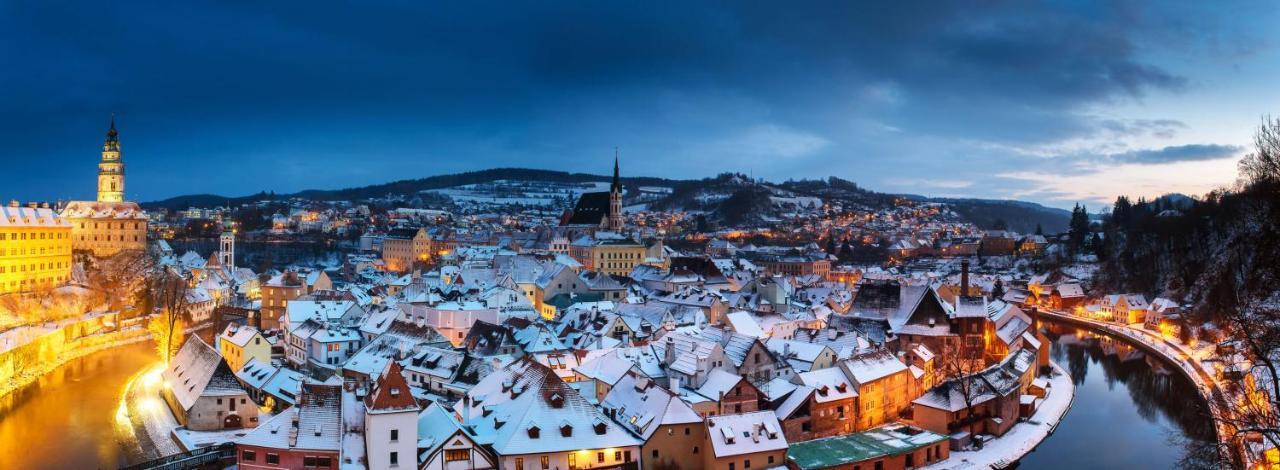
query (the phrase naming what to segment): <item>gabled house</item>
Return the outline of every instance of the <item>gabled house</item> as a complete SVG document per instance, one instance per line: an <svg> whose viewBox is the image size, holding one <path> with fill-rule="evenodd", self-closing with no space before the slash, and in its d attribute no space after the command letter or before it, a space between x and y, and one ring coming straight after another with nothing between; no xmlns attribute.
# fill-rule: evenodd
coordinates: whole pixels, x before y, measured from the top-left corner
<svg viewBox="0 0 1280 470"><path fill-rule="evenodd" d="M179 423L194 431L249 427L258 426L258 409L223 358L216 351L197 336L192 336L182 346L161 374L165 383L163 396Z"/></svg>

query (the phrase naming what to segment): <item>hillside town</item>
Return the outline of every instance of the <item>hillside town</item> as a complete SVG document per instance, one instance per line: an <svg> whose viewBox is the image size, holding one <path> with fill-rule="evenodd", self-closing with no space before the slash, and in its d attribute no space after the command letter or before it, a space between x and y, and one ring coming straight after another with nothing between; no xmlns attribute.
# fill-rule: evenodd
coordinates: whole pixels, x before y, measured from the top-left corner
<svg viewBox="0 0 1280 470"><path fill-rule="evenodd" d="M1075 383L1053 360L1041 323L1047 317L1067 317L1132 331L1151 348L1181 348L1177 356L1204 365L1219 345L1197 343L1178 299L1109 292L1094 282L1096 262L1071 245L1074 235L978 228L943 203L897 200L879 209L775 190L769 217L749 224L708 223L700 210L650 208L672 189L628 186L616 155L609 181L594 183L496 181L424 194L360 200L265 199L240 205L148 210L124 198L125 175L119 134L113 121L102 148L96 201L12 204L0 209L0 286L10 299L78 298L75 340L113 334L108 341L155 341L160 361L128 385L120 411L157 465L232 458L237 468L450 469L800 469L1007 468L1035 449L1072 407ZM52 323L5 319L5 382L19 379L30 360L22 347ZM1262 382L1249 370L1220 361L1206 366L1204 387ZM123 289L124 274L109 272L121 259L146 258L135 286ZM1276 451L1253 440L1246 451L1253 458Z"/></svg>

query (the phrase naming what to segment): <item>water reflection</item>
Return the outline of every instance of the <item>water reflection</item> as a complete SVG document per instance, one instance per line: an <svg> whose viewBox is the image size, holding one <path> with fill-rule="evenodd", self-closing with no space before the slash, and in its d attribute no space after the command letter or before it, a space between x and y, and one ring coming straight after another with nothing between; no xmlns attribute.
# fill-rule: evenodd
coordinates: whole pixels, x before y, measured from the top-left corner
<svg viewBox="0 0 1280 470"><path fill-rule="evenodd" d="M121 449L135 449L128 432L120 434L115 418L122 387L135 372L155 361L151 344L144 342L92 354L64 365L39 380L0 399L0 469L69 469L116 468L135 458Z"/></svg>
<svg viewBox="0 0 1280 470"><path fill-rule="evenodd" d="M1180 466L1198 446L1212 444L1214 431L1205 406L1191 382L1172 370L1171 366L1121 341L1067 325L1046 323L1042 328L1051 341L1051 355L1053 360L1067 369L1076 385L1076 397L1072 408L1055 433L1022 461L1022 468L1076 469L1081 468L1138 468L1165 469Z"/></svg>

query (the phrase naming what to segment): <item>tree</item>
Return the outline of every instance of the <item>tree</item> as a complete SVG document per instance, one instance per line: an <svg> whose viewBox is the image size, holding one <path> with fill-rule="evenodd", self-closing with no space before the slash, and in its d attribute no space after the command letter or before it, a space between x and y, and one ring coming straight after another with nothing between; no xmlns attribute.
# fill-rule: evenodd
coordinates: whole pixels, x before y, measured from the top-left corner
<svg viewBox="0 0 1280 470"><path fill-rule="evenodd" d="M835 240L834 234L828 236L826 251L830 255L837 255L837 246Z"/></svg>
<svg viewBox="0 0 1280 470"><path fill-rule="evenodd" d="M991 296L993 300L998 300L1002 298L1005 292L1002 280L1003 279L997 278L992 288Z"/></svg>
<svg viewBox="0 0 1280 470"><path fill-rule="evenodd" d="M1037 223L1035 229L1035 235L1043 235L1043 229L1041 225L1042 224Z"/></svg>
<svg viewBox="0 0 1280 470"><path fill-rule="evenodd" d="M1266 115L1255 132L1254 141L1254 151L1242 158L1238 165L1239 173L1246 183L1252 184L1269 183L1274 184L1280 182L1280 118L1273 118Z"/></svg>
<svg viewBox="0 0 1280 470"><path fill-rule="evenodd" d="M157 314L148 322L148 328L155 342L158 353L166 365L182 345L184 333L184 318L188 308L187 281L180 275L168 270L159 270L151 280L149 288L151 300Z"/></svg>
<svg viewBox="0 0 1280 470"><path fill-rule="evenodd" d="M945 342L940 359L940 370L946 381L934 389L929 393L936 393L945 394L949 400L953 394L964 403L966 412L965 418L960 420L959 424L968 426L968 430L971 436L977 433L975 426L982 418L975 416L975 401L988 388L980 373L984 367L980 351L961 347L958 340Z"/></svg>
<svg viewBox="0 0 1280 470"><path fill-rule="evenodd" d="M1077 203L1073 209L1070 220L1068 233L1069 247L1072 253L1079 253L1083 247L1089 232L1089 222L1087 208Z"/></svg>

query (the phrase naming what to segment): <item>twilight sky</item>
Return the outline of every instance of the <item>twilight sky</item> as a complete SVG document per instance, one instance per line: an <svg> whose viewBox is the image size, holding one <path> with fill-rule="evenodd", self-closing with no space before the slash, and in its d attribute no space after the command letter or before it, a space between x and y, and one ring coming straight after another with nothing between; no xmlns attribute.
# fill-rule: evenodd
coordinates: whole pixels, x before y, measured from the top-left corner
<svg viewBox="0 0 1280 470"><path fill-rule="evenodd" d="M623 174L685 178L735 170L774 180L837 175L877 190L931 195L1026 199L1056 206L1109 201L1120 193L1151 196L1174 191L1197 195L1234 181L1235 166L1261 116L1280 110L1280 6L1273 2L1134 1L994 2L683 2L207 2L108 2L98 1L1 2L0 136L7 148L0 157L0 199L92 198L99 148L111 112L117 113L128 177L127 198L144 201L191 193L241 195L253 192L347 187L492 167L511 166L608 173L614 146L621 147Z"/></svg>

